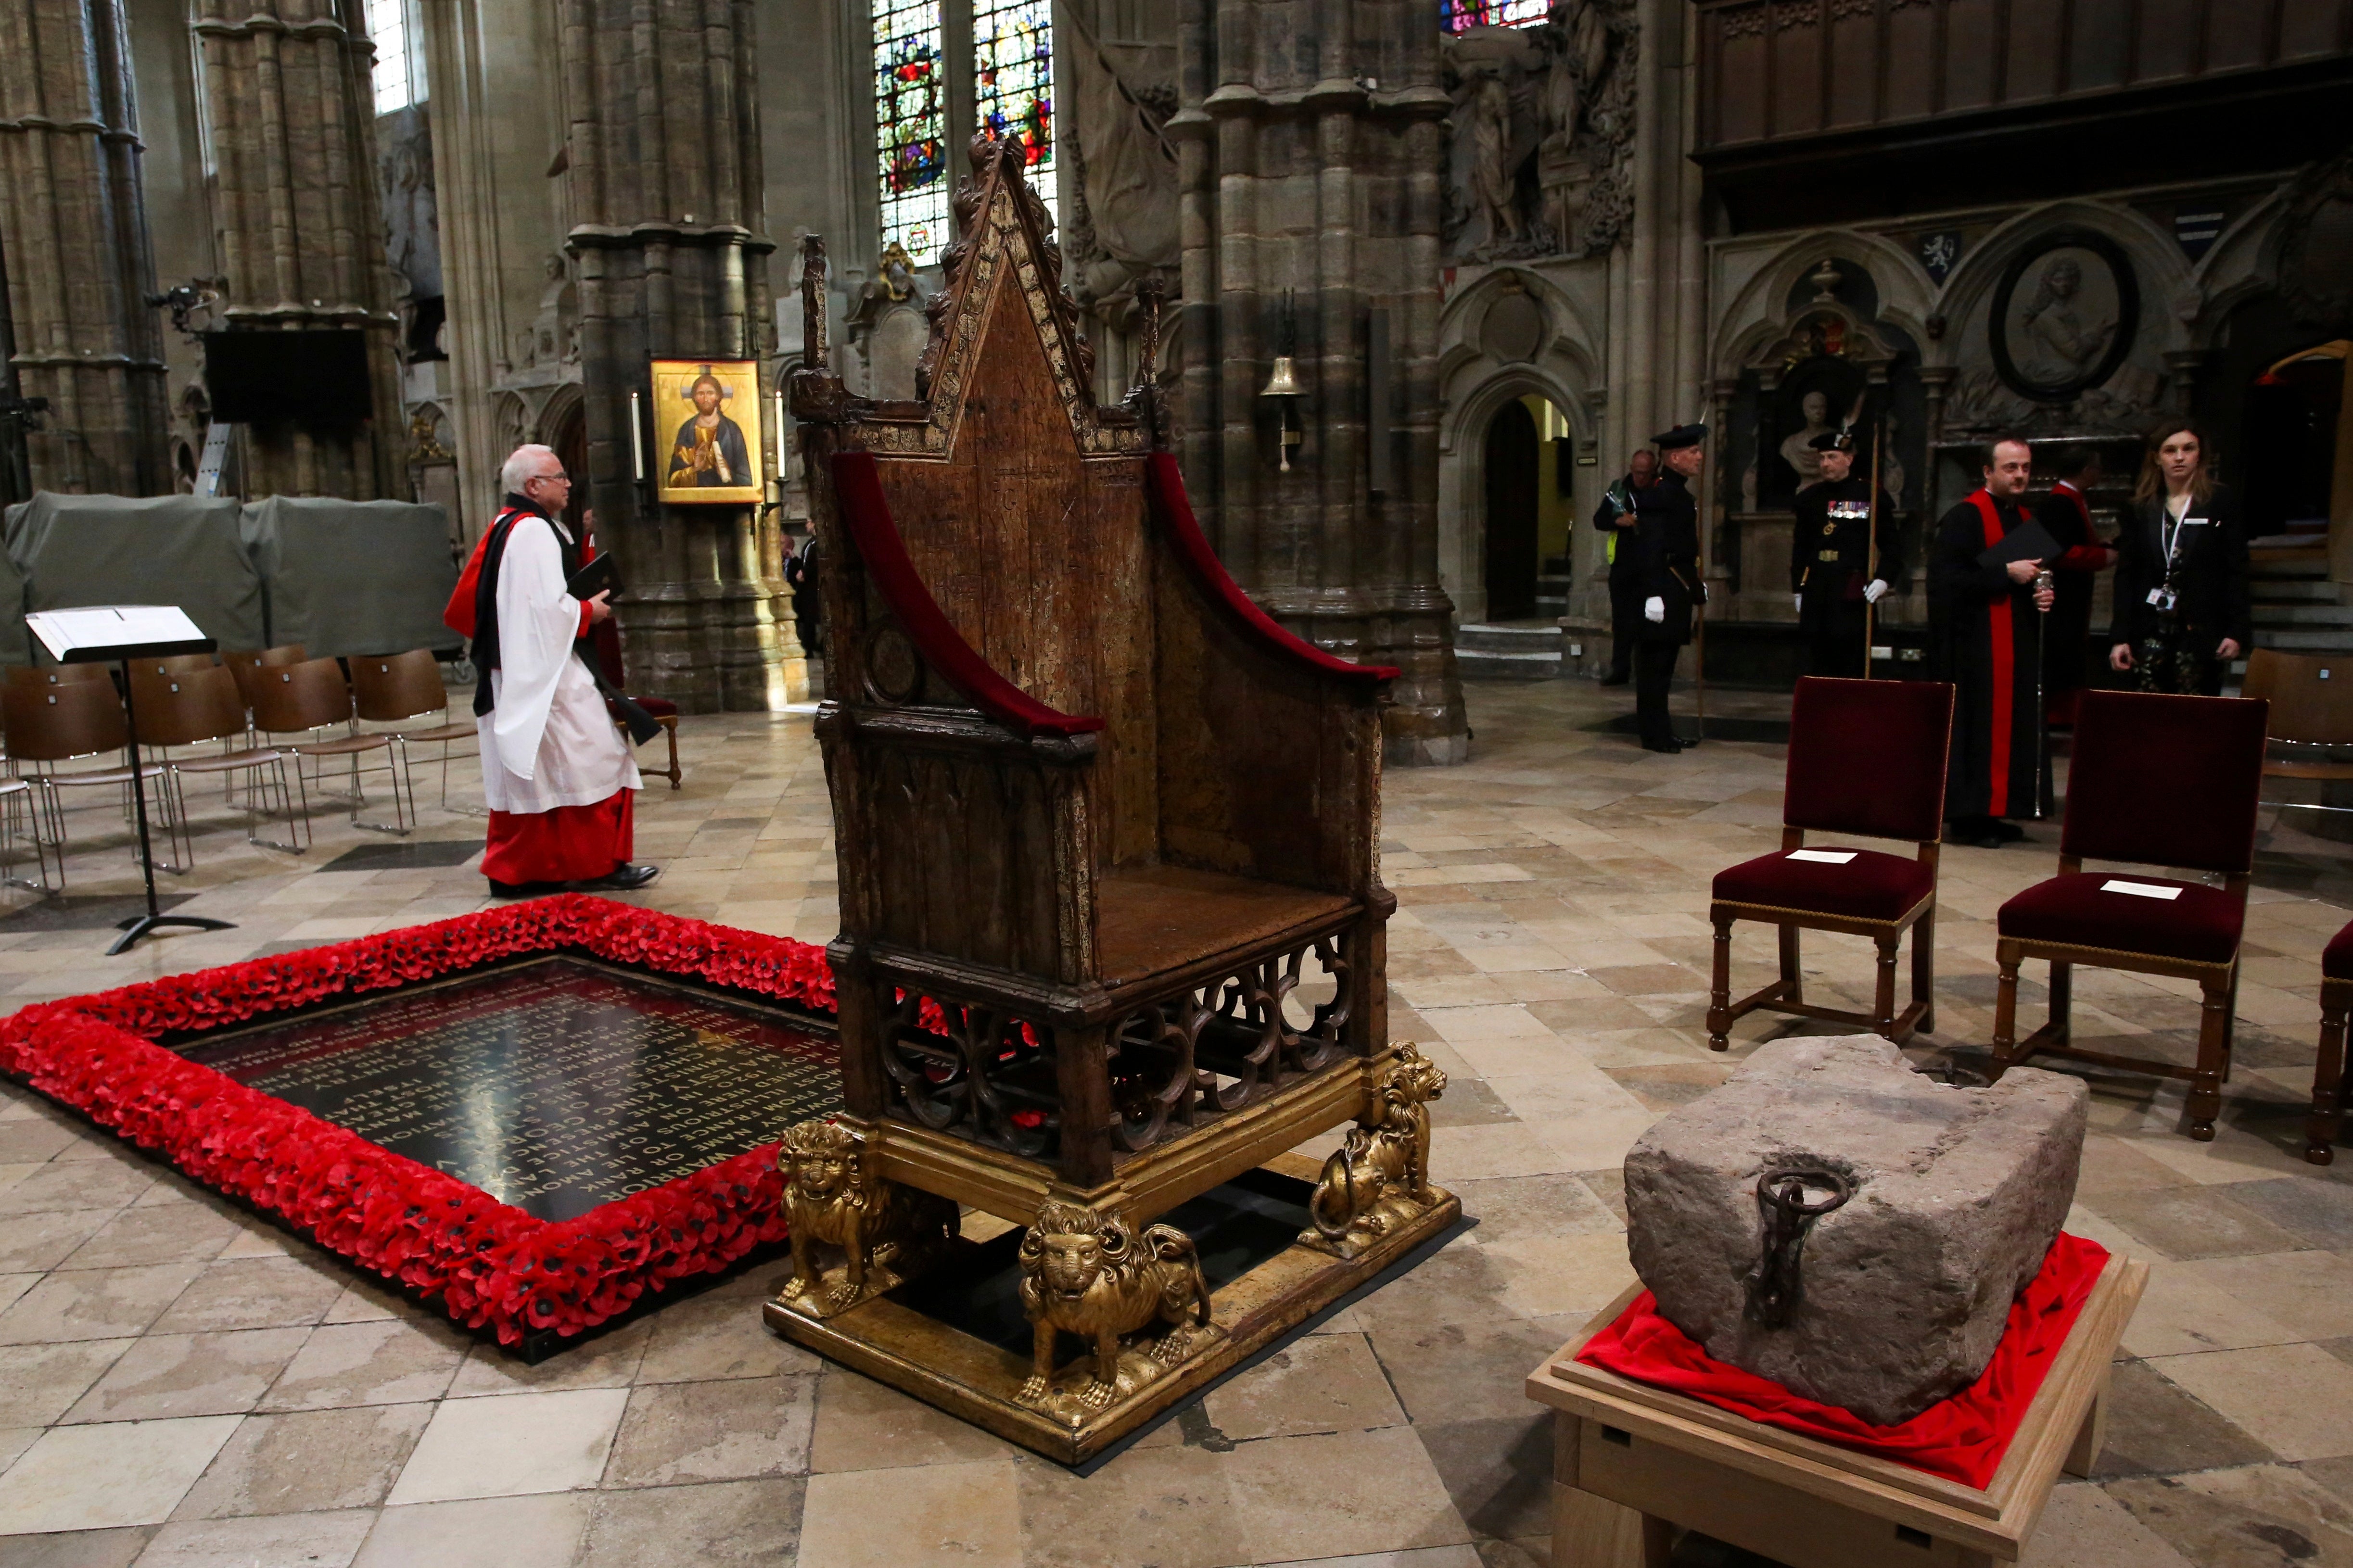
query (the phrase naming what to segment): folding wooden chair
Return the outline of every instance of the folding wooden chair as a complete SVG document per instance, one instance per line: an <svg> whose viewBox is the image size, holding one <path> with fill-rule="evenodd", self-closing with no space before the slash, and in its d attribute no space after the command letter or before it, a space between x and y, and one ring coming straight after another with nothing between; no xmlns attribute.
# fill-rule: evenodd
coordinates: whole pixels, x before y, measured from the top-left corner
<svg viewBox="0 0 2353 1568"><path fill-rule="evenodd" d="M419 649L389 656L354 656L348 660L357 715L362 722L395 724L417 718L438 715L444 722L413 730L388 729L378 732L388 736L396 749L412 805L414 801L413 775L410 772L409 748L414 745L440 745L442 772L440 806L448 811L448 763L451 745L462 741L479 742L479 727L470 716L462 721L448 721L449 699L432 652ZM466 815L480 815L469 808Z"/></svg>
<svg viewBox="0 0 2353 1568"><path fill-rule="evenodd" d="M1715 933L1711 1004L1706 1021L1711 1049L1726 1050L1729 1030L1740 1017L1756 1009L1863 1026L1901 1046L1916 1032L1933 1032L1934 915L1954 692L1947 683L1805 678L1796 685L1785 784L1783 848L1722 871L1715 879L1710 913ZM1807 928L1869 936L1879 949L1875 998L1868 1015L1804 1001L1799 932ZM1779 933L1779 978L1736 1004L1729 994L1732 927L1740 919L1774 924ZM1808 831L1907 841L1915 847L1912 858L1869 848L1807 847ZM1894 1002L1896 953L1906 930L1913 932L1912 999L1899 1016Z"/></svg>
<svg viewBox="0 0 2353 1568"><path fill-rule="evenodd" d="M2242 695L2270 702L2268 742L2279 754L2265 754L2263 779L2320 784L2353 782L2353 761L2346 760L2341 748L2353 747L2353 659L2340 655L2306 655L2258 647L2250 652ZM2269 800L2263 803L2279 809L2308 809L2326 812L2353 812L2353 806L2317 802Z"/></svg>
<svg viewBox="0 0 2353 1568"><path fill-rule="evenodd" d="M2254 700L2086 690L2079 700L2057 874L2010 899L1998 912L1994 1075L2041 1054L2189 1080L2189 1133L2210 1141L2230 1064L2238 967L2263 773L2267 704ZM2195 980L2204 998L2195 1065L2078 1049L2070 1043L2071 969L2077 963ZM2016 1037L2017 968L2031 957L2051 964L2049 1020L2023 1041ZM2225 886L2083 870L2085 860L2158 866L2220 874Z"/></svg>

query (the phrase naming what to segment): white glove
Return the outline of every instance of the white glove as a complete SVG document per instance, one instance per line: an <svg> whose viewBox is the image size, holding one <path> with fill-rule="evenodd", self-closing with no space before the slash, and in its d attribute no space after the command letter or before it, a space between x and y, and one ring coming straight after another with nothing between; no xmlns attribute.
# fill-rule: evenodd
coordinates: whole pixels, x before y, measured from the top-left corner
<svg viewBox="0 0 2353 1568"><path fill-rule="evenodd" d="M1888 584L1883 580L1874 579L1865 588L1863 596L1867 604L1874 605L1888 592Z"/></svg>
<svg viewBox="0 0 2353 1568"><path fill-rule="evenodd" d="M1802 616L1803 597L1801 593L1795 593L1791 595L1793 609L1797 613Z"/></svg>
<svg viewBox="0 0 2353 1568"><path fill-rule="evenodd" d="M1646 599L1643 611L1645 620L1654 624L1662 624L1665 618L1665 606L1662 597L1652 596Z"/></svg>

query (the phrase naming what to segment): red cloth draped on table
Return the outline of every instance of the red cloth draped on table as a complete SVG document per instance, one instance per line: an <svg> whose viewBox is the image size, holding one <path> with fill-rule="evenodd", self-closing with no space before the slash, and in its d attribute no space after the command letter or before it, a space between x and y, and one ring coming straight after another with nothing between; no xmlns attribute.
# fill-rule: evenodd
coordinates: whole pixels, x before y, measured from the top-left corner
<svg viewBox="0 0 2353 1568"><path fill-rule="evenodd" d="M562 806L538 813L491 812L481 870L486 878L512 885L592 880L610 875L617 865L630 861L633 850L633 805L636 791L624 790L604 800L586 805Z"/></svg>
<svg viewBox="0 0 2353 1568"><path fill-rule="evenodd" d="M1996 1473L2017 1429L2110 1255L2096 1242L2062 1233L2035 1278L2012 1302L2004 1333L1990 1363L1975 1384L1898 1426L1875 1426L1842 1408L1807 1400L1775 1383L1714 1359L1656 1310L1653 1294L1643 1291L1614 1322L1589 1340L1576 1359L1636 1381L1693 1397L1755 1421L1890 1459L1982 1490Z"/></svg>

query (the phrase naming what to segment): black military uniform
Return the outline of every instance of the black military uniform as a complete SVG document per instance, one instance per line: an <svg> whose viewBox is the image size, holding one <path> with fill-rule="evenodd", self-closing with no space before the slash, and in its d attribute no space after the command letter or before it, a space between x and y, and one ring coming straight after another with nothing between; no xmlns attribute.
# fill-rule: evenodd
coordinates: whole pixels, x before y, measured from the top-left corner
<svg viewBox="0 0 2353 1568"><path fill-rule="evenodd" d="M1793 504L1796 519L1791 562L1791 592L1799 597L1799 624L1809 649L1809 672L1816 676L1857 677L1864 674L1863 647L1867 588L1872 580L1893 584L1901 572L1891 547L1894 502L1883 490L1877 493L1878 556L1874 568L1872 547L1873 531L1873 488L1867 478L1851 473L1844 480L1817 482L1799 493ZM1852 452L1855 439L1850 431L1823 432L1809 444L1815 450Z"/></svg>
<svg viewBox="0 0 2353 1568"><path fill-rule="evenodd" d="M1639 732L1644 749L1672 753L1684 748L1672 733L1668 714L1668 696L1681 647L1692 640L1695 608L1705 602L1699 574L1698 508L1683 477L1662 461L1668 453L1699 445L1705 437L1704 425L1683 425L1653 438L1662 457L1661 474L1650 489L1635 492L1636 527L1620 534L1619 561L1625 564L1630 554L1642 605L1633 658ZM1660 617L1652 620L1649 608L1654 600L1660 607Z"/></svg>

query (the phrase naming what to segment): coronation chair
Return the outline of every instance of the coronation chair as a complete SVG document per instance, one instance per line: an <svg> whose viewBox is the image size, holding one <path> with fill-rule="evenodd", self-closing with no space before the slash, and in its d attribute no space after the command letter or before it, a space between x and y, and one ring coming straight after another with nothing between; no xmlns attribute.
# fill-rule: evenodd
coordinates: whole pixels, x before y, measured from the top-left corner
<svg viewBox="0 0 2353 1568"><path fill-rule="evenodd" d="M1994 1077L2040 1053L2189 1081L2189 1135L2210 1141L2230 1066L2238 967L2264 758L2267 705L2262 700L2085 690L2078 707L2057 874L2003 903L1997 916L1999 986L1994 1037ZM2080 963L2197 981L2204 1000L2194 1066L2078 1049L2070 1043L2071 969ZM2015 1032L2018 965L2031 957L2050 961L2050 1019L2022 1041ZM2174 868L2221 875L2224 886L2083 870L2085 859Z"/></svg>
<svg viewBox="0 0 2353 1568"><path fill-rule="evenodd" d="M1329 1130L1430 1089L1427 1063L1392 1049L1387 1033L1384 928L1396 902L1377 872L1382 714L1396 671L1335 658L1281 629L1228 576L1190 510L1155 380L1158 293L1148 281L1140 382L1120 406L1096 405L1091 358L1016 146L981 137L955 202L960 220L913 401L870 401L852 395L828 364L822 246L807 242L803 283L808 365L792 382L823 550L831 692L817 721L837 825L842 930L832 944L846 1110L831 1125L862 1143L861 1170L1024 1226L1083 1211L1131 1232ZM874 1348L899 1310L887 1299L853 1310L797 1301L767 1309L781 1331L1069 1462L1108 1439L1089 1407L1042 1415L1053 1397L947 1357L938 1337L887 1353ZM1170 1354L1162 1408L1214 1361L1276 1323L1300 1321L1325 1275L1301 1260L1238 1316L1220 1288L1216 1349ZM1331 1245L1358 1270L1434 1230L1456 1207L1425 1175L1386 1189L1398 1207L1368 1256ZM1111 1426L1139 1421L1123 1384Z"/></svg>
<svg viewBox="0 0 2353 1568"><path fill-rule="evenodd" d="M1786 778L1782 850L1728 868L1715 879L1710 913L1715 932L1711 1002L1706 1022L1711 1049L1725 1050L1733 1024L1756 1009L1864 1026L1898 1045L1935 1027L1933 994L1935 902L1954 694L1947 683L1804 678L1795 687ZM1869 1014L1804 1002L1799 932L1809 928L1870 937L1878 952L1874 1005ZM1729 999L1732 925L1740 919L1774 924L1779 931L1779 978L1736 1004ZM1878 850L1805 847L1808 831L1908 841L1915 847L1911 858ZM1900 1016L1895 1009L1896 953L1906 930L1913 931L1912 998Z"/></svg>

